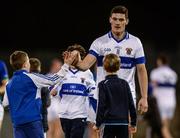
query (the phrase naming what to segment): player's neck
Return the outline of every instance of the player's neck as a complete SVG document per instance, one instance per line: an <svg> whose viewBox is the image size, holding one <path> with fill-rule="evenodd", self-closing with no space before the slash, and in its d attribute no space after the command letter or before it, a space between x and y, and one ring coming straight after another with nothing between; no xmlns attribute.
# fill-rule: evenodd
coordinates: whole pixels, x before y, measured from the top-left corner
<svg viewBox="0 0 180 138"><path fill-rule="evenodd" d="M117 72L106 72L107 77L109 75L117 75Z"/></svg>
<svg viewBox="0 0 180 138"><path fill-rule="evenodd" d="M116 33L112 32L113 36L118 40L122 40L126 34L125 31L121 33Z"/></svg>
<svg viewBox="0 0 180 138"><path fill-rule="evenodd" d="M27 70L25 71L29 72L29 69L24 67L23 67L19 70Z"/></svg>

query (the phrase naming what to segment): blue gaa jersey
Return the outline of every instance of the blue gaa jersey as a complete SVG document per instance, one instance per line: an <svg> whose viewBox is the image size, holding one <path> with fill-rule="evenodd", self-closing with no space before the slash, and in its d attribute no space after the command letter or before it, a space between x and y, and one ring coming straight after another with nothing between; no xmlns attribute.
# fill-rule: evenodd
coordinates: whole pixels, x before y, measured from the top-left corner
<svg viewBox="0 0 180 138"><path fill-rule="evenodd" d="M0 60L0 84L1 86L1 82L6 79L8 79L8 75L7 68L4 62ZM0 96L0 104L1 102L2 99L1 98L3 97Z"/></svg>
<svg viewBox="0 0 180 138"><path fill-rule="evenodd" d="M20 70L16 71L11 79L8 83L6 87L6 93L7 97L4 98L3 104L9 105L10 109L11 117L14 127L22 124L31 122L39 120L41 120L41 105L42 107L40 96L40 89L43 87L54 85L64 78L68 70L69 66L65 64L64 64L59 72L55 74L51 77L44 76L39 74L29 73L28 72L24 70Z"/></svg>
<svg viewBox="0 0 180 138"><path fill-rule="evenodd" d="M92 92L95 90L95 82L93 78L93 74L88 70L84 72L76 69L69 69L69 71L68 73L61 84L63 84L58 87L59 94L61 98L60 104L59 107L60 108L59 117L62 118L72 119L77 118L87 118L88 116L89 105L88 96L93 96L89 93Z"/></svg>
<svg viewBox="0 0 180 138"><path fill-rule="evenodd" d="M111 31L110 32L106 34L101 37L97 38L92 44L88 53L94 55L97 59L97 83L105 79L106 74L104 69L103 68L103 59L105 55L112 53L116 54L120 57L121 61L121 64L120 69L118 72L118 76L123 79L124 79L129 83L130 87L133 97L134 100L135 98L135 82L134 78L135 74L135 68L137 64L145 64L145 58L143 48L140 40L136 37L126 32L125 37L121 40L119 41L114 38Z"/></svg>

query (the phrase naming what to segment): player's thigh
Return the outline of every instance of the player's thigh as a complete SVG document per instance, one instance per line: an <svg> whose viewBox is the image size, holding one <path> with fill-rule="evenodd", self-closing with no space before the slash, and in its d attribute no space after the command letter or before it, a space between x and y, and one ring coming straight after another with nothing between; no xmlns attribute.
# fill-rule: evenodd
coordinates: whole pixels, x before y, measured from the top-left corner
<svg viewBox="0 0 180 138"><path fill-rule="evenodd" d="M88 138L99 138L99 132L98 132L93 129L93 125L95 124L89 123L87 125L87 130Z"/></svg>

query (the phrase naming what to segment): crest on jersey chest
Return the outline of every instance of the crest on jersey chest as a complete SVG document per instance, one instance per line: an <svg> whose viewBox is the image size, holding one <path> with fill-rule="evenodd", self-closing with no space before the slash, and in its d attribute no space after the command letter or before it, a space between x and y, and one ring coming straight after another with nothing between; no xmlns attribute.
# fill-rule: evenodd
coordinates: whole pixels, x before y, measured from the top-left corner
<svg viewBox="0 0 180 138"><path fill-rule="evenodd" d="M84 83L85 82L85 78L79 78L81 79L81 83Z"/></svg>
<svg viewBox="0 0 180 138"><path fill-rule="evenodd" d="M126 54L128 55L132 55L131 54L133 50L132 48L126 48L125 51L126 49Z"/></svg>

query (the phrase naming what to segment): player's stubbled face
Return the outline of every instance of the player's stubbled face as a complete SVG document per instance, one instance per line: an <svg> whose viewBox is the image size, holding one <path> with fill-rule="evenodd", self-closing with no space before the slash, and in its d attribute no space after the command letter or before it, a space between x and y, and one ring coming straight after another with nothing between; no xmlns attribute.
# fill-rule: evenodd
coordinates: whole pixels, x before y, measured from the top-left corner
<svg viewBox="0 0 180 138"><path fill-rule="evenodd" d="M118 35L119 33L119 35L123 33L127 24L128 24L128 20L126 19L125 14L117 13L113 13L109 20L111 24L111 29L114 34Z"/></svg>

